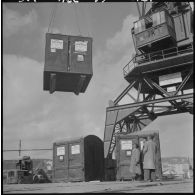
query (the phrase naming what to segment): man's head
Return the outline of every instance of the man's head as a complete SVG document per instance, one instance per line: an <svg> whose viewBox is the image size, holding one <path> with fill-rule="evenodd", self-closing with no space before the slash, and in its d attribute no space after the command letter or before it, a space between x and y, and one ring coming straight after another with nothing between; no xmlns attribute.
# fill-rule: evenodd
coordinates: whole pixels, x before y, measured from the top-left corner
<svg viewBox="0 0 195 195"><path fill-rule="evenodd" d="M153 138L153 136L152 135L148 135L147 139L150 140L154 139Z"/></svg>
<svg viewBox="0 0 195 195"><path fill-rule="evenodd" d="M135 141L133 144L133 148L138 148L138 145Z"/></svg>

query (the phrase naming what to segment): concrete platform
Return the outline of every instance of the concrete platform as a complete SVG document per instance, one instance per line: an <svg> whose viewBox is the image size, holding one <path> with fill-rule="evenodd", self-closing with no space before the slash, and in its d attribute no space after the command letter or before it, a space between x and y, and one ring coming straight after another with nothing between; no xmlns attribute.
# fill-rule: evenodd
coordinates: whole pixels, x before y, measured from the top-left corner
<svg viewBox="0 0 195 195"><path fill-rule="evenodd" d="M171 193L181 193L179 192L186 193L192 193L193 191L193 181L192 179L188 180L169 181L149 182L145 182L137 181L133 182L129 181L124 181L102 182L95 181L91 182L83 182L67 183L33 184L17 184L3 185L3 192L4 194L15 193L13 194L19 193L17 194L28 193L151 193L164 193L162 192Z"/></svg>

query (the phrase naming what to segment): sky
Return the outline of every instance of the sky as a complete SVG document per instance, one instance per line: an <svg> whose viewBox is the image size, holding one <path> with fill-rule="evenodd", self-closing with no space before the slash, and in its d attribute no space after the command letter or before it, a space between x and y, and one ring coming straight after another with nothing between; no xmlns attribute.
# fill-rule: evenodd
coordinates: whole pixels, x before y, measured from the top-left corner
<svg viewBox="0 0 195 195"><path fill-rule="evenodd" d="M48 30L51 12L56 3L2 3L3 17L2 31L3 33L3 101L3 149L17 149L19 144L19 140L22 140L22 149L43 148L52 148L52 144L57 140L84 136L92 134L98 136L103 140L106 112L106 108L109 100L114 100L128 85L127 81L123 78L123 68L131 58L134 51L133 42L131 38L131 28L134 21L138 20L138 15L135 2L125 3L80 3L75 5L64 3L58 3L55 16L49 32L71 35L91 36L93 40L93 76L85 93L80 93L78 97L74 93L60 92L55 92L51 94L47 91L43 91L43 79L45 38L45 34ZM193 116L187 113L175 115L160 117L150 124L145 130L159 130L160 136L161 153L162 157L175 156L193 156ZM29 155L33 158L52 158L52 154L50 151L46 152L22 152L22 155ZM17 152L3 152L3 159L16 159L19 157Z"/></svg>

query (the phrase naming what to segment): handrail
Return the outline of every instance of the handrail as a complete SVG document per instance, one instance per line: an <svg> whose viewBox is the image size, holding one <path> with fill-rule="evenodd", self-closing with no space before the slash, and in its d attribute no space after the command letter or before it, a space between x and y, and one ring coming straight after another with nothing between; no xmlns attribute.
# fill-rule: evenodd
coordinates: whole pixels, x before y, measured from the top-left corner
<svg viewBox="0 0 195 195"><path fill-rule="evenodd" d="M125 70L125 67L130 67L128 65L134 60L136 56L135 56L127 63L123 69L123 73L124 71L127 73L129 72L127 72ZM125 75L125 74L124 73L124 75Z"/></svg>
<svg viewBox="0 0 195 195"><path fill-rule="evenodd" d="M138 64L140 64L150 62L156 60L164 59L173 56L178 56L176 55L187 53L193 51L193 44L191 43L188 45L191 47L182 49L183 46L175 47L170 48L153 52L147 54L143 54L135 56L124 66L123 71L124 76L125 76ZM135 58L135 62L134 60Z"/></svg>

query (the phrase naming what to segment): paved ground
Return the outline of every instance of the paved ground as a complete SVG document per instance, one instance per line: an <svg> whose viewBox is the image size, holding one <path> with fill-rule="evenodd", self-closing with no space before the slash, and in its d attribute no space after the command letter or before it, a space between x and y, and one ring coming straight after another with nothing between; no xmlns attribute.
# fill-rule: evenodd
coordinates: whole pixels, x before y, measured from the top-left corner
<svg viewBox="0 0 195 195"><path fill-rule="evenodd" d="M61 183L39 184L19 184L3 185L3 194L12 193L16 194L16 193L20 194L25 193L67 193L108 193L112 192L113 193L150 193L148 192L155 193L164 193L162 192L169 193L185 193L192 193L193 191L193 180L182 180L178 181L173 181L151 182L140 182L136 181L136 182L125 181L121 182L117 181L113 182L87 182L65 183Z"/></svg>

